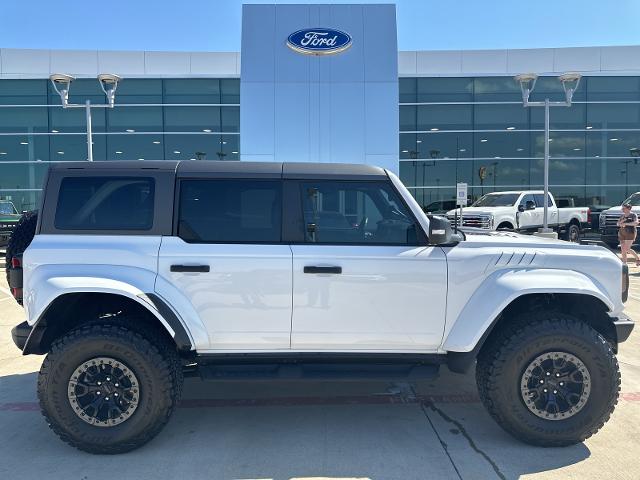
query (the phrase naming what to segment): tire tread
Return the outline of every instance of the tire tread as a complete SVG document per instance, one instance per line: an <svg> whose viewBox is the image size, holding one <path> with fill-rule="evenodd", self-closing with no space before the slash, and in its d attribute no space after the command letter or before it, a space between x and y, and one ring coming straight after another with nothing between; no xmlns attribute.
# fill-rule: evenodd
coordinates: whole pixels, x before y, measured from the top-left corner
<svg viewBox="0 0 640 480"><path fill-rule="evenodd" d="M49 426L63 441L76 448L90 453L115 454L131 451L143 445L153 438L164 427L180 400L182 389L183 378L180 360L175 349L162 337L151 332L142 333L123 321L114 321L107 323L91 322L81 325L53 342L49 353L43 363L38 377L37 388L41 411ZM66 350L73 347L73 344L89 336L100 337L113 341L122 341L131 345L142 354L169 380L161 387L162 397L164 401L163 410L157 422L126 442L121 442L115 445L96 445L85 442L68 433L66 429L47 413L50 409L49 400L45 392L54 363L63 358Z"/></svg>
<svg viewBox="0 0 640 480"><path fill-rule="evenodd" d="M492 418L510 434L529 444L548 447L557 447L570 445L578 442L564 439L545 438L543 442L539 436L525 434L509 421L498 407L495 400L507 359L520 348L520 340L527 338L531 331L578 335L601 347L604 359L609 370L615 372L614 387L610 391L606 400L605 413L598 423L583 431L576 441L581 442L595 434L609 419L617 404L621 385L621 377L618 362L614 353L605 339L596 331L585 323L569 315L553 312L532 312L520 316L500 331L488 341L479 355L476 370L476 382L480 398Z"/></svg>

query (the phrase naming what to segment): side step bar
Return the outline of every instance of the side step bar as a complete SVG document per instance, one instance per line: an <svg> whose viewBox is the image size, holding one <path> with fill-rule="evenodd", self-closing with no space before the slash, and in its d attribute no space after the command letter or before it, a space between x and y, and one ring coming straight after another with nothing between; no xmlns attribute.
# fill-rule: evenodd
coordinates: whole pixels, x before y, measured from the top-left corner
<svg viewBox="0 0 640 480"><path fill-rule="evenodd" d="M360 354L294 354L277 357L268 355L252 354L240 356L219 356L215 354L196 357L196 364L185 369L185 376L198 376L204 380L254 380L258 379L271 380L303 379L316 380L406 380L435 379L438 375L439 367L447 358L443 355L402 355L386 354L369 356Z"/></svg>
<svg viewBox="0 0 640 480"><path fill-rule="evenodd" d="M290 379L301 380L305 379L312 380L406 380L436 379L439 371L439 365L371 365L367 367L360 364L357 368L353 365L320 364L272 365L259 364L261 365L237 365L233 366L227 365L198 365L194 373L203 380L286 380ZM188 376L194 375L187 372L184 373Z"/></svg>

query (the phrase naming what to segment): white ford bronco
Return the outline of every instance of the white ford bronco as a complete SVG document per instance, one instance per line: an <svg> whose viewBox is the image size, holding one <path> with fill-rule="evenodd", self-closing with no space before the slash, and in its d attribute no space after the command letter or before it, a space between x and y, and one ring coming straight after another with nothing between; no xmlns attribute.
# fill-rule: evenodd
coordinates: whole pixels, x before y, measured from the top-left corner
<svg viewBox="0 0 640 480"><path fill-rule="evenodd" d="M17 227L7 255L10 289L26 310L26 321L13 329L14 343L26 354L47 354L39 374L37 390L42 411L50 427L67 443L91 453L127 452L145 443L161 430L179 401L185 373L211 379L360 377L416 380L435 376L441 364L460 374L475 366L479 395L493 418L511 435L534 445L561 446L580 442L596 432L609 418L619 397L620 375L615 353L635 325L622 312L628 289L628 272L616 256L604 248L522 236L511 232L453 233L446 218L427 216L395 175L383 169L364 165L228 162L125 162L59 163L50 167L39 212L25 215Z"/></svg>

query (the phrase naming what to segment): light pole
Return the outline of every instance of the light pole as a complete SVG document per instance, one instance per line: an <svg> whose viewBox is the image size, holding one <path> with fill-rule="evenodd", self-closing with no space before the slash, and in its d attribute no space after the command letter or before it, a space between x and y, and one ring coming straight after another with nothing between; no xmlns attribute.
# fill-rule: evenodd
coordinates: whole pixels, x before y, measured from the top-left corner
<svg viewBox="0 0 640 480"><path fill-rule="evenodd" d="M562 84L565 94L565 101L550 101L549 97L542 101L531 102L529 99L531 93L535 87L538 75L533 73L521 74L514 77L519 84L521 89L523 102L523 107L544 107L545 111L544 146L544 203L543 226L538 232L551 234L552 230L548 228L548 207L549 173L549 111L550 107L570 107L573 95L580 82L581 74L573 72L569 72L559 76L558 79Z"/></svg>
<svg viewBox="0 0 640 480"><path fill-rule="evenodd" d="M66 74L52 74L50 77L53 87L60 97L63 108L85 108L86 114L87 152L87 161L93 161L92 123L91 112L91 108L113 108L115 103L115 92L121 79L118 75L112 74L100 74L97 78L103 91L107 98L108 104L91 104L90 100L86 100L85 104L70 104L68 101L70 85L76 78Z"/></svg>

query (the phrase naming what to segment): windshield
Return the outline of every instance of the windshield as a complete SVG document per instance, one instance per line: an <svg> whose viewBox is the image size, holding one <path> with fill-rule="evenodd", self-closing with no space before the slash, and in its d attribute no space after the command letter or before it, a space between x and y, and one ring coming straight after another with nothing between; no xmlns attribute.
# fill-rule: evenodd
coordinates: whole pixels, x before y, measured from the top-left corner
<svg viewBox="0 0 640 480"><path fill-rule="evenodd" d="M520 195L515 193L511 193L507 194L488 194L483 196L470 206L477 207L485 207L508 206L514 206Z"/></svg>
<svg viewBox="0 0 640 480"><path fill-rule="evenodd" d="M0 202L0 214L17 214L17 212L14 207L12 203L8 202Z"/></svg>
<svg viewBox="0 0 640 480"><path fill-rule="evenodd" d="M635 193L630 196L630 197L626 199L623 203L627 203L631 205L632 206L640 206L640 193Z"/></svg>

